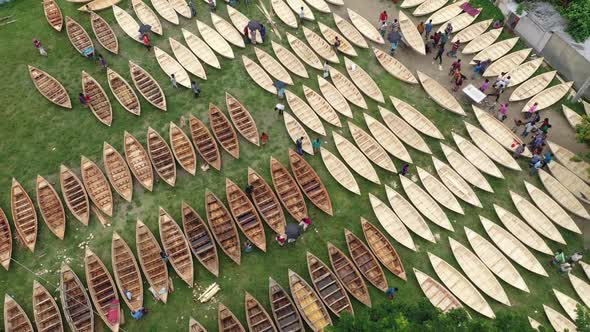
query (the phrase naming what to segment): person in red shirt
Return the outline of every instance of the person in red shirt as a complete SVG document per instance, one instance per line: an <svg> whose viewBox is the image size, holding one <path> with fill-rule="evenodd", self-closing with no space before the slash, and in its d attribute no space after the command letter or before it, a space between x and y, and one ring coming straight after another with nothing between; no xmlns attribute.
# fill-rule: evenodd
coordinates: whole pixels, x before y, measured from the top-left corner
<svg viewBox="0 0 590 332"><path fill-rule="evenodd" d="M448 53L447 51L447 56L455 58L457 57L457 52L460 45L460 40L457 40L456 42L452 44L452 47L450 51Z"/></svg>
<svg viewBox="0 0 590 332"><path fill-rule="evenodd" d="M263 132L260 137L260 140L263 148L266 145L269 139L269 136L264 132Z"/></svg>
<svg viewBox="0 0 590 332"><path fill-rule="evenodd" d="M149 38L148 34L144 34L142 37L142 41L144 45L147 49L149 52L151 49L151 42Z"/></svg>
<svg viewBox="0 0 590 332"><path fill-rule="evenodd" d="M388 15L386 11L385 10L381 13L380 13L379 17L379 21L381 25L387 21L388 17Z"/></svg>

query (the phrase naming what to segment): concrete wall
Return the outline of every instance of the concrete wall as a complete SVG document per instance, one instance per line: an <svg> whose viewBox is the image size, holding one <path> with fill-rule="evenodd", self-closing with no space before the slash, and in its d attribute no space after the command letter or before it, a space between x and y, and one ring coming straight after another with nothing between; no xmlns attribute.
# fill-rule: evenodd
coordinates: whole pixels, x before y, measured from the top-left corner
<svg viewBox="0 0 590 332"><path fill-rule="evenodd" d="M537 23L526 16L520 18L514 30L515 33L525 39L525 42L531 46L539 54L544 48L546 44L551 37L552 33L544 31Z"/></svg>

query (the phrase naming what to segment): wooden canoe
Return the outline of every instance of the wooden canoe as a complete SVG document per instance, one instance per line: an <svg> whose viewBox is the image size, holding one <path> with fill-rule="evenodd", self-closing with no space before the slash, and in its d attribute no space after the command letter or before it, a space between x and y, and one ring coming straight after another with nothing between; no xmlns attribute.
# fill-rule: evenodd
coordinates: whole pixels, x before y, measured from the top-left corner
<svg viewBox="0 0 590 332"><path fill-rule="evenodd" d="M289 277L289 284L294 301L302 317L314 332L318 332L322 331L327 327L332 325L332 321L328 311L318 295L306 281L296 273L289 269L288 273Z"/></svg>
<svg viewBox="0 0 590 332"><path fill-rule="evenodd" d="M542 110L558 102L563 98L564 98L573 85L572 81L553 86L542 91L533 96L523 107L522 112L527 112L534 103L538 103L537 111Z"/></svg>
<svg viewBox="0 0 590 332"><path fill-rule="evenodd" d="M239 145L237 133L224 113L214 104L210 103L209 106L208 116L210 125L212 129L213 134L223 149L236 159L239 159Z"/></svg>
<svg viewBox="0 0 590 332"><path fill-rule="evenodd" d="M255 145L259 147L259 138L257 126L255 121L248 110L243 105L238 99L226 92L225 99L226 97L226 104L230 118L237 130L246 140Z"/></svg>
<svg viewBox="0 0 590 332"><path fill-rule="evenodd" d="M464 212L461 206L455 197L449 189L442 183L431 174L420 167L416 167L418 175L423 185L428 193L440 204L446 208L463 216Z"/></svg>
<svg viewBox="0 0 590 332"><path fill-rule="evenodd" d="M339 59L331 44L319 35L310 29L302 25L303 32L306 39L308 43L311 47L319 56L328 61L332 63L340 63ZM293 1L289 0L287 1Z"/></svg>
<svg viewBox="0 0 590 332"><path fill-rule="evenodd" d="M106 20L94 12L90 12L90 20L92 29L96 38L103 48L114 54L118 54L119 45L117 37L115 33L110 26Z"/></svg>
<svg viewBox="0 0 590 332"><path fill-rule="evenodd" d="M401 260L401 258L391 243L379 229L365 219L361 217L361 223L364 236L372 252L377 259L392 273L403 280L407 282L407 277L405 269Z"/></svg>
<svg viewBox="0 0 590 332"><path fill-rule="evenodd" d="M334 85L338 90L348 101L357 106L363 109L367 109L368 107L364 98L359 90L352 81L351 81L343 74L334 68L330 66L329 68L330 76Z"/></svg>
<svg viewBox="0 0 590 332"><path fill-rule="evenodd" d="M385 102L381 91L376 83L366 71L351 60L345 57L345 65L347 72L356 86L365 94L372 99L378 102L383 103ZM336 78L335 81L336 86L338 87L338 78ZM331 78L334 80L334 77Z"/></svg>
<svg viewBox="0 0 590 332"><path fill-rule="evenodd" d="M512 153L516 148L512 146L517 143L520 145L525 144L522 138L511 130L503 123L489 113L473 105L472 106L473 110L480 125L485 131L506 149ZM526 157L531 158L532 156L531 152L527 149L521 154Z"/></svg>
<svg viewBox="0 0 590 332"><path fill-rule="evenodd" d="M323 13L330 13L331 11L329 6L327 2L323 0L306 0L304 1L315 9ZM336 5L343 5L343 1L339 1L331 0L330 3Z"/></svg>
<svg viewBox="0 0 590 332"><path fill-rule="evenodd" d="M586 182L590 184L590 164L582 160L579 160L573 152L551 141L547 141L547 143L552 152L560 163L575 174Z"/></svg>
<svg viewBox="0 0 590 332"><path fill-rule="evenodd" d="M203 37L208 44L221 55L222 55L228 58L233 58L233 52L230 45L223 42L220 38L224 39L231 44L238 47L243 48L245 47L244 39L242 33L234 28L230 23L218 15L211 12L211 19L213 25L219 34L215 34L211 28L203 23L197 20L197 25L200 32Z"/></svg>
<svg viewBox="0 0 590 332"><path fill-rule="evenodd" d="M482 172L497 178L503 179L504 177L502 173L491 159L481 150L471 142L459 135L453 132L451 134L454 141L460 151L463 155L468 161Z"/></svg>
<svg viewBox="0 0 590 332"><path fill-rule="evenodd" d="M512 38L506 39L491 45L485 48L474 56L470 63L473 66L476 62L474 61L483 61L490 60L494 61L500 58L506 54L515 46L519 39L519 37L514 37Z"/></svg>
<svg viewBox="0 0 590 332"><path fill-rule="evenodd" d="M237 229L228 210L223 203L214 193L207 191L205 199L206 214L209 225L215 239L225 254L237 264L239 265L241 261L241 248L240 241Z"/></svg>
<svg viewBox="0 0 590 332"><path fill-rule="evenodd" d="M557 331L576 331L578 326L571 321L559 312L548 306L543 304L543 308L548 319L552 327Z"/></svg>
<svg viewBox="0 0 590 332"><path fill-rule="evenodd" d="M298 139L303 138L303 143L302 145L303 151L310 155L315 155L312 147L310 138L301 124L292 116L288 113L283 113L284 122L285 126L289 135L293 142L296 142Z"/></svg>
<svg viewBox="0 0 590 332"><path fill-rule="evenodd" d="M170 6L179 14L188 19L192 18L192 15L190 7L188 5L185 0L169 0Z"/></svg>
<svg viewBox="0 0 590 332"><path fill-rule="evenodd" d="M113 5L114 5L120 2L122 0L93 0L82 6L77 9L80 11L87 11L85 12L94 11L98 11L109 8Z"/></svg>
<svg viewBox="0 0 590 332"><path fill-rule="evenodd" d="M90 199L99 209L102 212L112 218L114 202L109 183L103 172L96 163L84 156L81 156L81 166L80 170L83 182Z"/></svg>
<svg viewBox="0 0 590 332"><path fill-rule="evenodd" d="M14 178L12 179L11 194L11 206L12 216L19 242L26 247L32 252L34 252L37 239L38 221L36 211L32 201L30 197L22 185Z"/></svg>
<svg viewBox="0 0 590 332"><path fill-rule="evenodd" d="M290 174L286 167L273 157L270 158L270 169L274 187L279 199L287 211L295 220L300 221L308 216L308 212L303 195L294 178Z"/></svg>
<svg viewBox="0 0 590 332"><path fill-rule="evenodd" d="M487 19L489 20L484 20L471 25L467 27L459 32L452 38L451 42L454 43L458 41L462 43L466 43L471 41L478 37L485 32L492 23L492 19Z"/></svg>
<svg viewBox="0 0 590 332"><path fill-rule="evenodd" d="M485 265L496 275L510 285L523 291L528 293L530 292L523 278L512 264L493 244L477 233L466 227L464 227L466 236L470 244L474 251Z"/></svg>
<svg viewBox="0 0 590 332"><path fill-rule="evenodd" d="M139 43L143 43L142 39L141 41L139 30L140 26L138 22L128 12L116 5L112 5L113 13L117 22L123 31L133 40Z"/></svg>
<svg viewBox="0 0 590 332"><path fill-rule="evenodd" d="M276 332L277 330L275 325L271 317L258 300L257 300L249 293L245 291L245 297L244 304L246 316L248 327L250 331L261 331Z"/></svg>
<svg viewBox="0 0 590 332"><path fill-rule="evenodd" d="M568 274L572 286L576 292L579 297L586 306L590 306L590 284L584 281L580 278L572 274Z"/></svg>
<svg viewBox="0 0 590 332"><path fill-rule="evenodd" d="M216 142L208 129L203 122L191 114L189 117L190 129L192 141L197 151L202 158L215 169L220 170L221 166L221 157L219 149Z"/></svg>
<svg viewBox="0 0 590 332"><path fill-rule="evenodd" d="M347 12L350 19L355 28L364 36L368 39L378 44L383 44L385 43L383 39L380 34L370 21L365 18L356 12L349 8L347 8Z"/></svg>
<svg viewBox="0 0 590 332"><path fill-rule="evenodd" d="M390 99L395 108L402 118L409 124L417 130L426 135L440 140L444 140L444 136L432 122L424 115L412 106L406 102L405 102L400 99L390 96Z"/></svg>
<svg viewBox="0 0 590 332"><path fill-rule="evenodd" d="M249 200L247 195L233 182L228 178L226 178L226 196L232 216L237 223L239 228L250 241L262 251L266 253L266 241L264 228L260 217L251 201Z"/></svg>
<svg viewBox="0 0 590 332"><path fill-rule="evenodd" d="M478 36L473 39L463 48L462 53L465 54L471 54L479 52L483 50L493 44L498 38L503 30L503 27L498 29L492 29Z"/></svg>
<svg viewBox="0 0 590 332"><path fill-rule="evenodd" d="M390 129L376 119L364 112L364 118L368 128L371 133L383 148L388 152L395 157L408 163L412 163L412 159L410 155L400 140L398 139L396 135L391 132Z"/></svg>
<svg viewBox="0 0 590 332"><path fill-rule="evenodd" d="M530 227L523 221L514 214L498 205L494 204L493 207L498 217L507 230L510 232L524 244L529 247L535 250L548 255L553 255L553 251L549 248L542 238Z"/></svg>
<svg viewBox="0 0 590 332"><path fill-rule="evenodd" d="M157 12L161 16L167 21L170 23L177 25L179 24L179 19L177 13L167 0L151 0L152 5Z"/></svg>
<svg viewBox="0 0 590 332"><path fill-rule="evenodd" d="M139 263L150 287L154 289L159 298L163 303L167 302L169 286L169 280L167 266L166 262L162 259L161 254L162 250L158 242L151 231L144 223L137 219L136 228L136 246Z"/></svg>
<svg viewBox="0 0 590 332"><path fill-rule="evenodd" d="M465 121L464 123L470 137L479 148L494 161L501 165L513 170L520 171L521 169L510 153L506 151L504 147L493 138L477 127Z"/></svg>
<svg viewBox="0 0 590 332"><path fill-rule="evenodd" d="M321 147L320 151L323 162L328 171L336 181L348 190L360 196L360 189L353 175L344 163L339 159L331 152L323 147Z"/></svg>
<svg viewBox="0 0 590 332"><path fill-rule="evenodd" d="M158 35L162 35L163 33L162 25L160 20L153 10L145 3L141 0L132 0L131 3L133 7L135 13L137 17L142 24L151 25L151 31Z"/></svg>
<svg viewBox="0 0 590 332"><path fill-rule="evenodd" d="M189 244L190 249L197 260L210 272L217 277L219 274L219 262L218 253L212 235L204 221L196 211L187 203L183 201L182 204L182 223L185 236Z"/></svg>
<svg viewBox="0 0 590 332"><path fill-rule="evenodd" d="M180 64L185 70L199 78L206 80L207 78L206 73L203 66L198 59L192 52L190 49L185 46L175 39L169 37L170 46L176 58Z"/></svg>
<svg viewBox="0 0 590 332"><path fill-rule="evenodd" d="M573 195L581 201L585 203L589 203L590 195L590 186L587 184L574 173L562 165L557 162L552 162L548 164L548 165L552 175L555 177L562 186L567 188ZM545 182L542 178L542 182L545 183Z"/></svg>
<svg viewBox="0 0 590 332"><path fill-rule="evenodd" d="M132 251L124 239L116 232L114 232L112 237L111 248L111 259L114 277L114 279L121 294L123 299L131 311L135 311L140 310L143 306L143 281L137 261ZM126 291L129 291L132 295L131 300L125 295Z"/></svg>
<svg viewBox="0 0 590 332"><path fill-rule="evenodd" d="M32 80L35 86L40 93L47 99L51 102L59 106L69 109L72 107L70 98L67 91L63 85L56 79L47 73L35 67L28 65L29 73Z"/></svg>
<svg viewBox="0 0 590 332"><path fill-rule="evenodd" d="M401 3L400 7L403 8L408 8L415 7L419 5L425 1L426 0L405 0Z"/></svg>
<svg viewBox="0 0 590 332"><path fill-rule="evenodd" d="M106 93L100 84L94 78L84 71L82 71L81 79L82 85L82 92L90 98L89 107L92 112L99 121L105 125L110 126L113 120L112 107L109 99Z"/></svg>
<svg viewBox="0 0 590 332"><path fill-rule="evenodd" d="M436 243L434 236L425 221L420 214L404 197L387 185L385 185L385 189L388 200L393 209L393 210L398 217L410 230L424 239L433 243Z"/></svg>
<svg viewBox="0 0 590 332"><path fill-rule="evenodd" d="M340 42L340 45L337 50L349 56L358 56L358 54L350 42L343 36L340 33L324 24L321 22L317 22L321 33L325 39L329 44L333 45L337 37Z"/></svg>
<svg viewBox="0 0 590 332"><path fill-rule="evenodd" d="M389 110L383 107L379 106L379 111L384 122L391 131L393 133L400 139L407 144L417 150L427 154L433 154L429 147L424 140L416 130L402 119Z"/></svg>
<svg viewBox="0 0 590 332"><path fill-rule="evenodd" d="M420 82L423 88L430 97L432 99L440 106L447 110L460 115L466 116L466 114L462 107L454 96L445 88L439 83L427 75L417 70L417 75Z"/></svg>
<svg viewBox="0 0 590 332"><path fill-rule="evenodd" d="M84 286L76 274L65 262L61 267L60 276L60 298L65 318L71 330L76 332L89 331L93 331L94 327L94 314L91 303L86 290Z"/></svg>
<svg viewBox="0 0 590 332"><path fill-rule="evenodd" d="M346 229L344 229L347 246L352 260L363 275L370 283L378 289L384 292L386 291L388 287L385 275L378 261L369 248L353 233Z"/></svg>
<svg viewBox="0 0 590 332"><path fill-rule="evenodd" d="M524 82L530 78L538 69L542 65L544 61L544 57L540 57L521 64L517 67L509 72L507 73L511 78L508 87L516 86Z"/></svg>
<svg viewBox="0 0 590 332"><path fill-rule="evenodd" d="M554 241L563 244L567 244L558 230L544 214L532 203L513 191L509 191L513 203L520 214L527 223L538 233Z"/></svg>
<svg viewBox="0 0 590 332"><path fill-rule="evenodd" d="M506 230L484 217L480 216L480 220L488 235L500 250L515 262L530 271L539 275L547 277L547 273L543 267L531 252L515 237Z"/></svg>
<svg viewBox="0 0 590 332"><path fill-rule="evenodd" d="M94 46L92 41L89 35L85 29L76 21L67 15L65 18L66 31L69 39L74 48L82 55L84 56L84 50L91 48L94 50Z"/></svg>
<svg viewBox="0 0 590 332"><path fill-rule="evenodd" d="M324 127L320 119L310 106L302 99L300 97L288 90L285 90L285 94L287 102L290 108L296 117L307 127L316 133L320 135L325 136L326 132Z"/></svg>
<svg viewBox="0 0 590 332"><path fill-rule="evenodd" d="M176 163L171 148L162 136L157 131L150 127L148 127L147 138L148 153L152 164L157 173L161 179L171 186L175 186L176 176Z"/></svg>
<svg viewBox="0 0 590 332"><path fill-rule="evenodd" d="M238 319L229 308L228 308L220 302L218 304L218 331L223 332L246 332L246 331Z"/></svg>
<svg viewBox="0 0 590 332"><path fill-rule="evenodd" d="M401 33L403 34L405 43L409 45L413 49L421 55L425 55L426 53L424 40L421 34L417 29L414 23L403 11L399 11L399 22ZM447 0L440 0L445 1Z"/></svg>
<svg viewBox="0 0 590 332"><path fill-rule="evenodd" d="M4 212L0 207L0 262L4 268L8 271L10 266L11 259L12 253L12 234L8 220Z"/></svg>
<svg viewBox="0 0 590 332"><path fill-rule="evenodd" d="M263 50L258 48L259 47L254 47L255 53L258 60L263 68L273 77L278 80L290 85L294 84L292 79L286 69L276 60L269 54Z"/></svg>
<svg viewBox="0 0 590 332"><path fill-rule="evenodd" d="M506 293L496 278L480 259L470 250L462 244L449 236L449 243L454 256L459 265L463 271L472 282L476 286L487 295L499 302L508 306L512 306Z"/></svg>
<svg viewBox="0 0 590 332"><path fill-rule="evenodd" d="M590 279L590 265L587 263L581 261L579 262L586 277Z"/></svg>
<svg viewBox="0 0 590 332"><path fill-rule="evenodd" d="M417 80L411 71L401 62L385 52L373 46L373 51L375 56L382 67L390 74L394 77L407 83L414 84L418 84Z"/></svg>
<svg viewBox="0 0 590 332"><path fill-rule="evenodd" d="M562 105L562 111L564 116L572 128L575 130L578 124L582 123L583 120L581 115L580 115L574 111L570 108L563 104Z"/></svg>
<svg viewBox="0 0 590 332"><path fill-rule="evenodd" d="M311 48L308 46L301 40L288 32L286 32L287 39L290 46L296 55L304 62L313 68L319 70L323 70L323 66L321 61ZM279 0L277 1L283 1Z"/></svg>
<svg viewBox="0 0 590 332"><path fill-rule="evenodd" d="M481 8L474 8L478 10L477 14L473 16L469 13L465 12L453 18L439 27L438 32L444 33L445 27L446 29L447 24L451 24L453 28L453 33L457 33L461 31L472 24L476 20L483 9Z"/></svg>
<svg viewBox="0 0 590 332"><path fill-rule="evenodd" d="M141 105L139 99L129 83L119 74L110 68L107 68L107 80L111 91L117 100L125 110L132 114L139 116L141 112Z"/></svg>
<svg viewBox="0 0 590 332"><path fill-rule="evenodd" d="M112 310L120 313L120 307L119 298L115 284L109 271L101 260L99 256L86 247L84 259L85 273L89 293L95 308L99 316L110 329L115 332L119 330L120 321L120 317L116 317L114 322L109 313Z"/></svg>
<svg viewBox="0 0 590 332"><path fill-rule="evenodd" d="M38 332L64 331L63 321L57 304L50 292L36 280L33 281L33 292L32 299L34 319Z"/></svg>
<svg viewBox="0 0 590 332"><path fill-rule="evenodd" d="M44 220L50 231L60 239L63 240L65 232L66 222L66 216L62 201L53 186L44 178L39 175L38 174L36 182L36 196L39 209ZM0 221L0 228L3 226ZM0 214L0 219L3 217Z"/></svg>
<svg viewBox="0 0 590 332"><path fill-rule="evenodd" d="M314 287L320 297L330 311L338 317L344 312L354 315L352 304L341 281L336 276L323 261L308 251L307 254L307 263L308 271Z"/></svg>
<svg viewBox="0 0 590 332"><path fill-rule="evenodd" d="M481 189L492 193L494 192L487 180L479 170L474 166L464 157L459 153L450 147L440 142L441 148L447 160L451 166L455 171L461 177L470 184Z"/></svg>
<svg viewBox="0 0 590 332"><path fill-rule="evenodd" d="M49 25L57 31L61 31L63 27L63 15L61 10L58 4L53 0L43 0L43 7L45 16Z"/></svg>
<svg viewBox="0 0 590 332"><path fill-rule="evenodd" d="M174 155L179 164L190 174L195 175L197 166L197 159L195 150L189 138L183 130L174 123L170 121L169 132L169 136L171 148Z"/></svg>
<svg viewBox="0 0 590 332"><path fill-rule="evenodd" d="M207 332L207 330L197 321L194 318L190 317L189 322L189 332Z"/></svg>
<svg viewBox="0 0 590 332"><path fill-rule="evenodd" d="M451 292L464 303L471 308L481 314L489 318L495 318L495 315L491 308L483 296L477 290L473 284L451 265L442 259L428 251L428 256L431 264L435 272L442 281L444 285L448 287Z"/></svg>
<svg viewBox="0 0 590 332"><path fill-rule="evenodd" d="M570 191L574 188L566 187L555 178L545 171L541 169L539 172L539 176L544 186L547 191L553 198L557 202L563 207L570 212L582 218L586 219L590 219L590 215L584 207Z"/></svg>
<svg viewBox="0 0 590 332"><path fill-rule="evenodd" d="M433 306L439 309L443 312L447 312L451 310L463 308L461 302L448 290L446 288L431 277L420 271L415 268L413 270L420 287Z"/></svg>
<svg viewBox="0 0 590 332"><path fill-rule="evenodd" d="M180 227L164 209L160 207L159 212L159 232L163 247L163 249L169 257L169 260L172 266L181 279L191 288L193 287L194 275L193 261L189 244L184 235Z"/></svg>
<svg viewBox="0 0 590 332"><path fill-rule="evenodd" d="M326 80L318 75L317 78L319 87L322 94L328 102L336 111L345 116L351 118L353 117L352 111L345 97L340 93L336 87Z"/></svg>
<svg viewBox="0 0 590 332"><path fill-rule="evenodd" d="M248 185L253 186L251 197L254 204L262 217L270 228L279 235L284 233L286 225L286 220L279 201L273 190L263 178L251 168L248 168Z"/></svg>
<svg viewBox="0 0 590 332"><path fill-rule="evenodd" d="M332 216L333 214L332 205L329 194L321 179L312 167L300 156L293 150L289 148L289 160L291 168L293 171L294 177L302 191L313 204L328 215Z"/></svg>
<svg viewBox="0 0 590 332"><path fill-rule="evenodd" d="M298 15L299 11L303 11L304 15L303 18L304 19L308 21L314 21L315 17L312 10L311 9L306 3L301 0L285 0L285 1L292 11Z"/></svg>
<svg viewBox="0 0 590 332"><path fill-rule="evenodd" d="M348 123L349 129L354 140L357 145L360 149L367 157L370 160L377 165L384 169L394 173L397 173L396 167L383 147L368 133L360 128L349 121Z"/></svg>
<svg viewBox="0 0 590 332"><path fill-rule="evenodd" d="M249 76L261 87L268 92L275 95L277 94L277 90L274 85L272 80L269 75L265 72L263 68L255 62L246 56L242 54L242 61L245 68Z"/></svg>
<svg viewBox="0 0 590 332"><path fill-rule="evenodd" d="M448 0L427 0L422 2L421 2L418 6L412 13L413 16L422 16L435 12L446 4Z"/></svg>
<svg viewBox="0 0 590 332"><path fill-rule="evenodd" d="M557 71L550 71L536 76L527 80L514 90L509 97L509 101L518 101L527 99L532 97L539 93L548 86L556 75Z"/></svg>
<svg viewBox="0 0 590 332"><path fill-rule="evenodd" d="M368 159L364 155L356 146L335 131L332 131L334 142L339 153L347 164L358 174L370 181L376 184L381 184L378 175Z"/></svg>
<svg viewBox="0 0 590 332"><path fill-rule="evenodd" d="M328 241L328 253L331 265L334 272L346 290L355 298L360 302L370 307L372 306L370 295L368 288L363 278L361 273L349 257L342 251L331 243Z"/></svg>
<svg viewBox="0 0 590 332"><path fill-rule="evenodd" d="M152 191L154 180L154 176L149 154L146 151L140 142L132 135L125 130L124 139L124 145L125 157L131 171L135 177L146 190Z"/></svg>
<svg viewBox="0 0 590 332"><path fill-rule="evenodd" d="M217 57L211 48L203 40L187 30L183 28L182 31L184 39L188 46L197 57L205 63L210 66L214 68L221 69L219 61Z"/></svg>
<svg viewBox="0 0 590 332"><path fill-rule="evenodd" d="M345 36L355 45L362 48L368 48L369 46L361 33L355 27L355 26L337 14L333 12L333 17L336 25L340 32Z"/></svg>
<svg viewBox="0 0 590 332"><path fill-rule="evenodd" d="M300 315L291 298L285 290L271 277L269 277L269 301L271 306L271 310L274 318L277 323L278 332L304 332L304 327Z"/></svg>
<svg viewBox="0 0 590 332"><path fill-rule="evenodd" d="M407 248L414 251L417 250L413 240L409 232L405 226L392 210L386 204L371 193L368 194L373 211L381 225L393 239Z"/></svg>
<svg viewBox="0 0 590 332"><path fill-rule="evenodd" d="M4 306L4 328L6 332L34 332L33 327L27 315L20 305L9 295L5 293Z"/></svg>
<svg viewBox="0 0 590 332"><path fill-rule="evenodd" d="M245 15L239 11L235 8L228 4L226 8L231 22L238 32L242 33L251 20ZM259 30L256 30L255 35L255 43L263 43L263 41Z"/></svg>
<svg viewBox="0 0 590 332"><path fill-rule="evenodd" d="M297 56L283 46L271 40L271 44L273 51L278 59L282 64L286 68L294 74L304 78L308 78L309 77L304 65L297 57Z"/></svg>
<svg viewBox="0 0 590 332"><path fill-rule="evenodd" d="M103 147L103 161L108 179L115 190L122 198L129 202L131 201L133 192L133 180L127 164L120 153L108 143L104 142Z"/></svg>
<svg viewBox="0 0 590 332"><path fill-rule="evenodd" d="M314 90L303 84L303 91L307 101L316 114L320 116L324 120L332 125L338 127L342 126L339 118L336 112L328 102L319 93Z"/></svg>
<svg viewBox="0 0 590 332"><path fill-rule="evenodd" d="M411 180L400 174L400 180L405 193L417 209L428 219L439 226L450 231L454 231L453 227L445 213L435 200L425 191Z"/></svg>
<svg viewBox="0 0 590 332"><path fill-rule="evenodd" d="M81 180L76 175L74 172L62 164L60 167L60 177L61 191L67 206L70 211L74 216L77 219L84 225L88 225L90 213L90 206L88 196Z"/></svg>
<svg viewBox="0 0 590 332"><path fill-rule="evenodd" d="M160 67L169 78L171 78L173 74L177 83L187 88L191 88L191 80L188 74L179 62L170 55L156 46L153 47L156 59Z"/></svg>
<svg viewBox="0 0 590 332"><path fill-rule="evenodd" d="M522 63L524 62L531 52L533 48L527 48L505 55L494 62L486 69L482 76L485 77L492 77L497 76L504 72L510 72L518 67Z"/></svg>
<svg viewBox="0 0 590 332"><path fill-rule="evenodd" d="M532 200L543 213L556 224L575 233L581 234L581 231L573 220L559 204L543 191L526 181L524 181L525 187Z"/></svg>
<svg viewBox="0 0 590 332"><path fill-rule="evenodd" d="M426 19L425 18L424 22L431 22L432 25L441 25L446 27L446 24L442 25L442 23L446 22L457 16L463 12L461 5L469 1L465 0L461 0L459 1L453 2L437 10L431 15Z"/></svg>
<svg viewBox="0 0 590 332"><path fill-rule="evenodd" d="M166 104L166 99L164 93L155 79L146 71L138 65L129 60L129 65L131 77L134 84L136 88L145 99L151 104L155 107L163 111L167 111Z"/></svg>
<svg viewBox="0 0 590 332"><path fill-rule="evenodd" d="M282 0L271 0L272 11L276 14L283 23L292 28L298 28L298 22L296 17L287 4Z"/></svg>

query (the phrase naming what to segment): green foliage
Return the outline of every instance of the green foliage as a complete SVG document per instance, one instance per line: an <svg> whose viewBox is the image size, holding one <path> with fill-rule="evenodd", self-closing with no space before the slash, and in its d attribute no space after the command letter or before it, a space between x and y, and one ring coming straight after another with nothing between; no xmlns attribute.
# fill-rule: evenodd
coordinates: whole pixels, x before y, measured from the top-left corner
<svg viewBox="0 0 590 332"><path fill-rule="evenodd" d="M505 17L498 7L494 5L493 1L487 0L470 0L469 2L473 8L483 8L477 20L485 20L489 19L498 20L504 21Z"/></svg>
<svg viewBox="0 0 590 332"><path fill-rule="evenodd" d="M568 19L568 25L566 31L573 37L575 41L579 42L583 42L590 37L590 0L575 0L570 3L568 7L562 10L562 15Z"/></svg>
<svg viewBox="0 0 590 332"><path fill-rule="evenodd" d="M576 308L577 318L575 322L578 331L583 332L590 332L590 310L586 308L586 307L579 304L578 304Z"/></svg>
<svg viewBox="0 0 590 332"><path fill-rule="evenodd" d="M582 118L582 122L576 126L576 137L578 141L583 143L590 144L590 119L587 115L583 115Z"/></svg>
<svg viewBox="0 0 590 332"><path fill-rule="evenodd" d="M528 9L529 5L529 3L527 2L519 2L518 5L516 12L517 15L522 15L522 13Z"/></svg>

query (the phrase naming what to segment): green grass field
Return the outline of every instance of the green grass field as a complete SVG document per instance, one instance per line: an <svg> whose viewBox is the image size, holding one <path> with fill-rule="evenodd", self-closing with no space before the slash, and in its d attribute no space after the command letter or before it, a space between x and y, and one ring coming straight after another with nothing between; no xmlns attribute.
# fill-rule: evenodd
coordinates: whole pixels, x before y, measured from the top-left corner
<svg viewBox="0 0 590 332"><path fill-rule="evenodd" d="M138 118L123 110L109 91L105 75L98 65L80 56L71 45L65 32L57 33L47 25L40 1L22 0L0 7L0 16L14 15L15 23L0 27L2 114L0 125L0 205L10 216L10 185L13 177L20 181L35 201L35 175L41 174L59 188L58 169L62 163L78 171L82 154L102 164L102 145L106 140L122 152L123 134L127 130L144 143L149 125L168 138L168 123L191 113L208 123L206 114L209 102L225 107L224 91L228 91L239 99L252 113L260 130L270 134L270 142L264 150L241 140L241 157L236 161L224 152L221 172L212 170L191 176L178 167L177 185L173 188L159 180L151 193L145 191L135 182L133 202L127 203L114 193L116 204L111 227L103 228L94 216L85 228L69 212L65 241L59 241L49 231L39 215L39 231L35 255L15 245L10 271L0 271L0 293L12 294L32 320L31 293L33 280L38 279L58 298L58 271L63 261L69 262L84 281L83 255L85 244L91 247L110 268L110 247L112 232L118 231L135 251L135 220L142 219L157 236L158 207L163 207L179 222L181 201L187 201L204 217L204 192L209 189L225 200L225 177L242 186L246 185L247 167L253 167L269 181L269 157L273 156L288 165L287 149L293 145L287 134L282 120L272 110L278 98L264 91L249 78L240 59L243 53L255 60L253 48L236 50L236 60L221 59L221 71L206 66L208 81L198 81L203 91L200 99L195 99L190 91L181 87L175 91L150 52L124 34L115 22L111 10L98 13L109 21L119 36L120 54L113 56L100 49L112 68L130 80L127 60L132 60L148 70L159 81L166 94L169 112L158 111L142 99L142 114ZM307 202L314 226L292 247L282 249L274 241L270 229L266 227L268 247L266 255L259 251L244 255L240 267L221 254L220 278L216 279L195 261L195 285L191 290L169 269L176 289L166 305L154 303L146 291L145 304L151 313L141 321L133 321L125 308L127 321L123 328L129 331L160 331L164 329L185 329L191 315L211 330L217 330L217 301L223 302L245 323L243 300L245 290L250 292L268 308L268 276L272 277L287 288L287 270L292 269L308 279L305 254L308 250L328 262L326 242L330 241L342 249L346 247L343 233L345 228L362 237L359 219L362 216L377 224L368 199L369 191L386 201L385 189L356 176L363 193L359 197L342 188L328 173L319 156L306 158L321 176L330 193L335 212L331 218ZM516 213L508 193L510 189L527 197L522 180L541 186L539 179L528 177L526 161L521 161L522 173L501 168L506 180L488 179L495 190L494 194L476 190L485 208L478 209L462 204L466 212L464 216L445 210L454 224L455 234L428 223L439 243L432 244L413 236L420 250L413 252L393 241L408 271L415 267L434 276L426 252L433 252L458 267L448 245L449 235L467 245L463 225L485 234L477 214L499 222L492 208L494 202ZM409 102L431 119L445 135L447 144L452 145L451 130L467 136L462 119L437 107L419 86L410 86L395 79L383 71L370 51L356 48L360 55L355 61L371 74L379 84L385 96L392 95ZM548 325L542 310L542 303L561 310L550 289L556 288L577 299L568 279L547 265L550 256L535 254L551 274L549 278L540 277L517 266L532 292L524 293L502 282L513 305L510 309L487 297L494 310L513 310L524 313ZM101 125L90 112L78 105L77 96L80 91L80 74L84 69L103 85L113 104L114 121L111 128ZM60 80L69 91L74 107L68 111L55 107L36 91L28 75L27 64L39 67ZM409 301L424 297L411 272L407 283L387 272L389 284L400 288L400 297ZM167 37L183 40L180 28L162 21L165 36L152 38L155 45L170 53ZM78 5L59 0L64 15L71 15L92 34L87 15L76 10ZM202 304L195 299L212 281L220 283L221 291L210 303ZM302 96L301 83L318 90L316 76L321 73L308 67L309 79L298 79L291 90ZM566 252L571 253L582 248L582 237L560 229L568 244ZM414 164L434 172L430 156L410 149ZM378 169L381 182L401 191L398 176ZM343 128L328 128L324 146L336 153L329 133L334 129L352 139L345 123ZM49 57L40 57L30 41L35 37L40 39L49 52ZM254 7L241 4L238 9L250 17L262 20L262 14ZM198 18L210 24L209 12L203 2L197 0ZM445 160L437 140L426 138L436 157ZM352 106L355 114L352 122L366 129L361 110ZM194 20L181 19L181 26L199 35ZM386 301L386 297L371 286L373 304ZM334 28L332 16L315 13L319 20ZM379 118L376 103L366 98L371 116ZM227 19L226 6L219 1L218 13ZM120 6L131 11L130 1L123 1ZM302 30L287 30L303 39ZM355 310L364 310L361 303L354 301ZM268 42L260 47L273 54ZM548 240L551 249L559 249L559 245ZM477 123L470 111L467 121ZM284 37L285 26L278 24ZM388 100L385 107L394 109ZM268 28L269 36L278 41ZM402 161L394 160L399 169Z"/></svg>

